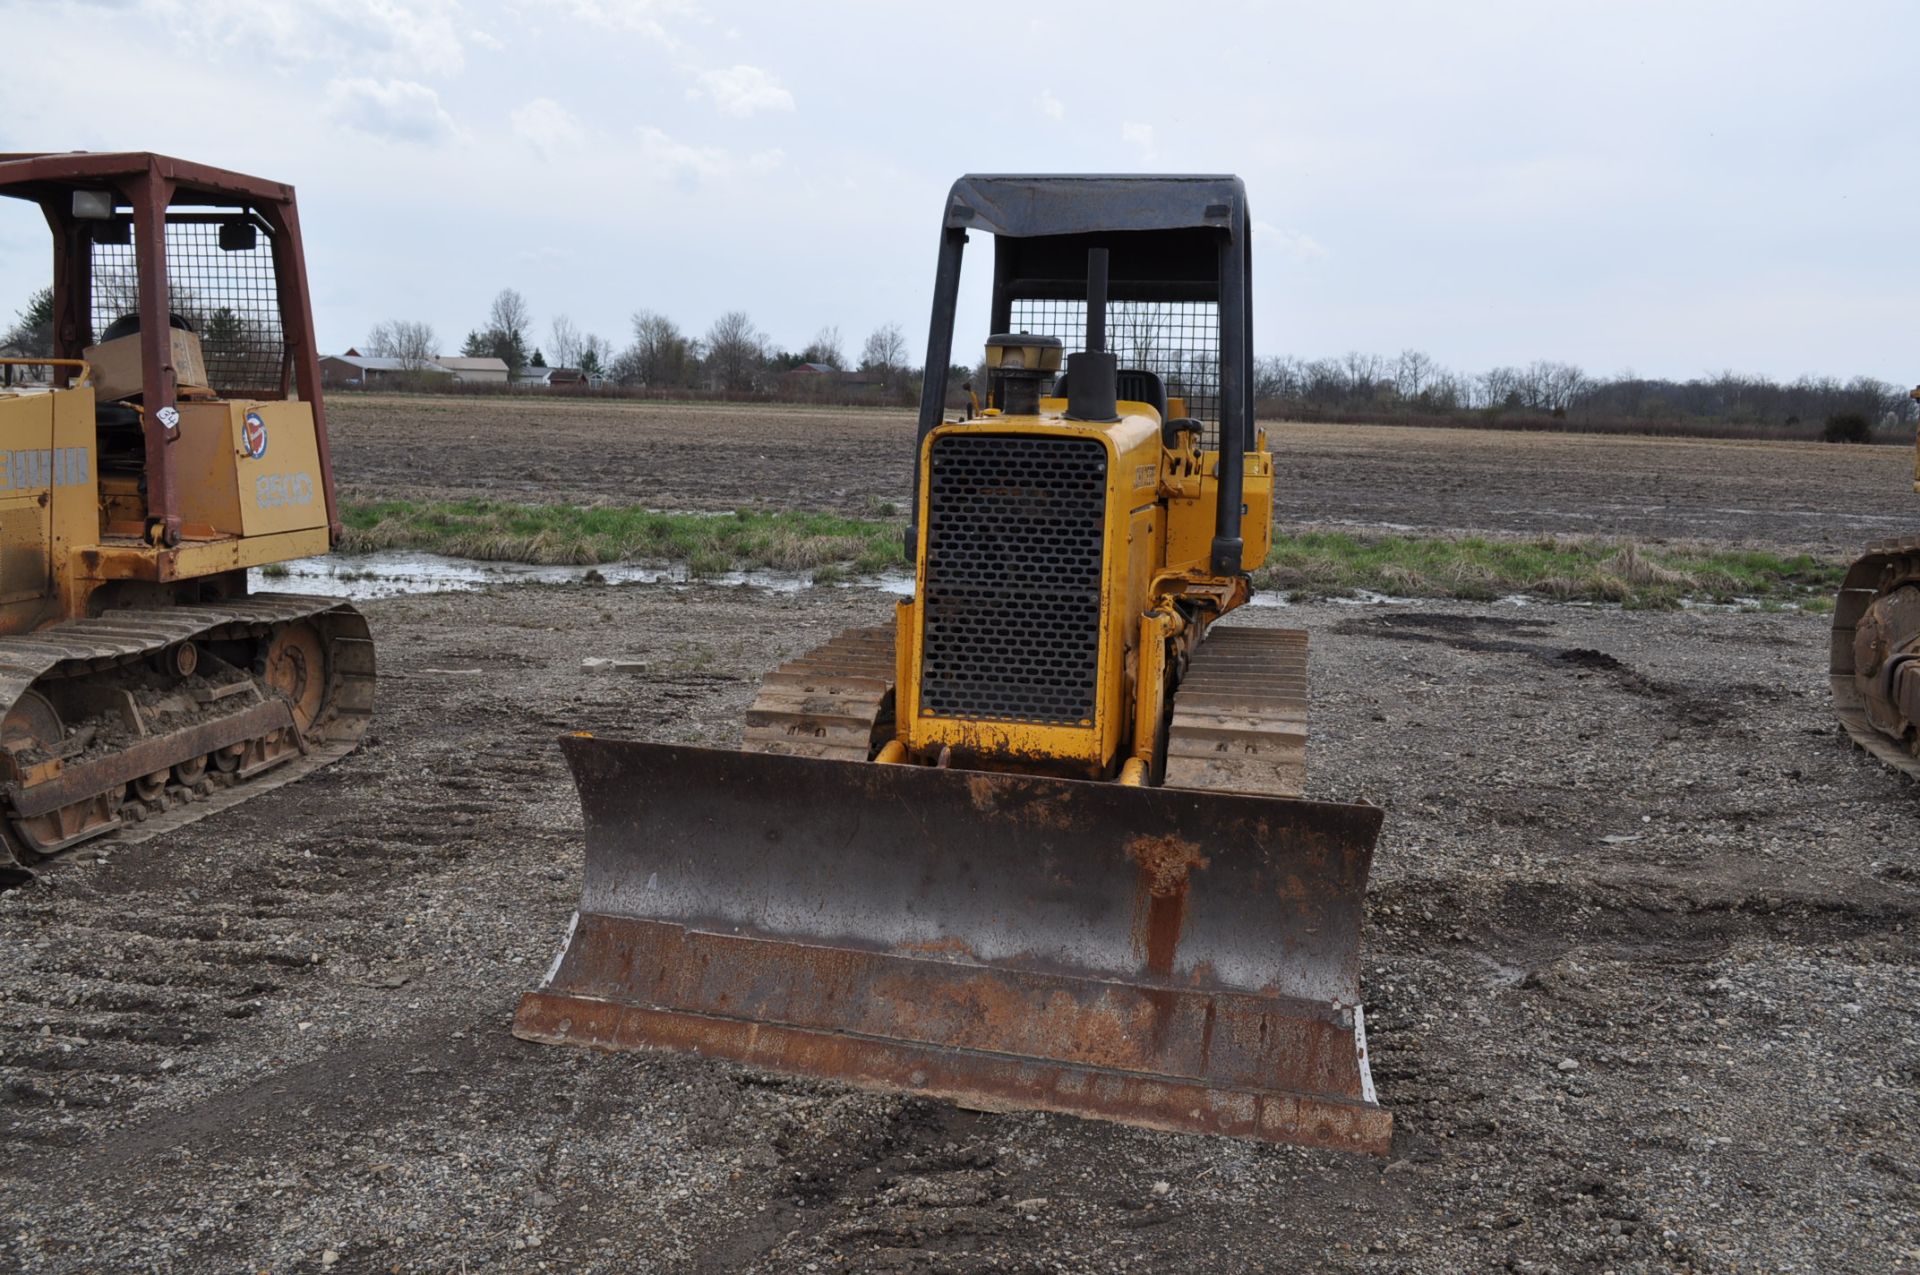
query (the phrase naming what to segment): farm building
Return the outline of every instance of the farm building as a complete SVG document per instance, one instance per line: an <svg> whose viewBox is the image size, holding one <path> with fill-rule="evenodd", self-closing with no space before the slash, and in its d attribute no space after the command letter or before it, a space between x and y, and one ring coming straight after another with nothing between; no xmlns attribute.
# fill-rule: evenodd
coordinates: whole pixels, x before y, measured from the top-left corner
<svg viewBox="0 0 1920 1275"><path fill-rule="evenodd" d="M589 383L589 375L578 369L554 367L536 367L530 366L522 369L513 382L516 387L526 389L548 389L553 388L574 389L586 387Z"/></svg>
<svg viewBox="0 0 1920 1275"><path fill-rule="evenodd" d="M496 357L440 357L435 360L437 364L452 373L456 382L467 384L506 384L509 379L509 368L505 361Z"/></svg>
<svg viewBox="0 0 1920 1275"><path fill-rule="evenodd" d="M320 356L322 385L371 387L408 378L450 378L455 374L437 361L414 366L402 359L362 355L350 348L345 354Z"/></svg>
<svg viewBox="0 0 1920 1275"><path fill-rule="evenodd" d="M885 388L885 375L879 372L854 370L843 371L822 363L804 363L777 375L778 390L782 395L809 394L859 395L880 392Z"/></svg>

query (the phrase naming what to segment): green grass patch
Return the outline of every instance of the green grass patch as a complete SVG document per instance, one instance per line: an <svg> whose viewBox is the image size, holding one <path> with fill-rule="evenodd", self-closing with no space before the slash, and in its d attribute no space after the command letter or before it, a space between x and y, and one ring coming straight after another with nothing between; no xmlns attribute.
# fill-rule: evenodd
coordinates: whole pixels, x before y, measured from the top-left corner
<svg viewBox="0 0 1920 1275"><path fill-rule="evenodd" d="M1679 546L1650 547L1599 539L1558 537L1526 539L1374 537L1338 532L1309 532L1277 537L1266 564L1255 576L1256 585L1302 597L1348 596L1364 590L1397 596L1487 600L1517 594L1562 601L1604 602L1632 608L1671 608L1687 602L1795 605L1808 610L1829 610L1845 567L1806 555Z"/></svg>
<svg viewBox="0 0 1920 1275"><path fill-rule="evenodd" d="M1596 538L1416 537L1319 531L1277 535L1267 563L1255 576L1256 586L1302 598L1349 596L1366 591L1396 596L1489 600L1518 593L1550 600L1611 603L1633 608L1664 608L1695 602L1829 611L1844 565L1800 555L1694 546L1649 546ZM899 517L854 517L812 512L661 513L630 506L527 505L483 500L348 502L345 551L415 550L483 560L583 566L628 560L679 563L696 579L738 570L803 572L816 584L833 584L904 568Z"/></svg>
<svg viewBox="0 0 1920 1275"><path fill-rule="evenodd" d="M901 565L900 523L804 512L660 513L634 507L610 506L527 505L479 500L432 502L402 501L348 502L343 513L348 533L341 549L351 552L408 549L482 560L558 565L589 565L628 560L685 563L691 576L710 576L746 569L816 572L830 567L857 575L877 574Z"/></svg>

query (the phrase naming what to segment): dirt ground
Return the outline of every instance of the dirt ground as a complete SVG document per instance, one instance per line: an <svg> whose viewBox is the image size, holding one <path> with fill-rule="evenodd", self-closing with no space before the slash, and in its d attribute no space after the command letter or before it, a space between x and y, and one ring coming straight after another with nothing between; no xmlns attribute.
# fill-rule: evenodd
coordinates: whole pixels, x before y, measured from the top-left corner
<svg viewBox="0 0 1920 1275"><path fill-rule="evenodd" d="M1920 503L1912 494L1912 451L1904 448L1271 423L1280 481L1276 510L1281 522L1341 526L1629 536L1643 540L1705 540L1852 557L1856 545L1920 527ZM444 397L340 395L329 404L343 486L351 496L484 497L513 500L638 503L661 509L824 508L870 516L907 503L913 417L906 411Z"/></svg>
<svg viewBox="0 0 1920 1275"><path fill-rule="evenodd" d="M0 1269L24 1271L1161 1272L1920 1272L1920 791L1849 748L1829 719L1822 617L1427 603L1246 608L1232 622L1307 628L1314 644L1310 796L1377 801L1387 809L1368 905L1364 979L1375 1081L1398 1130L1388 1161L1139 1131L1041 1114L987 1115L680 1057L606 1056L513 1040L509 1016L557 950L579 887L581 818L553 738L573 728L730 747L759 676L843 627L884 621L891 598L872 589L526 585L365 603L381 653L382 691L368 745L314 777L140 846L88 848L0 905ZM1812 545L1847 543L1864 519L1917 514L1892 451L1365 431L1304 431L1288 492L1318 519L1523 528L1517 497L1634 534L1648 505L1665 533ZM892 493L904 417L771 427L766 413L633 411L616 431L539 405L503 439L464 438L458 413L376 437L377 402L352 398L335 413L350 490L613 496L684 509L756 490L797 505L825 474L848 509ZM645 661L641 672L587 672L589 656ZM1827 500L1852 513L1794 520Z"/></svg>
<svg viewBox="0 0 1920 1275"><path fill-rule="evenodd" d="M580 820L551 739L577 728L728 746L759 674L844 625L882 620L889 599L862 589L528 586L369 603L386 670L374 739L328 771L156 842L79 857L34 887L0 896L2 1267L24 1271L155 1270L386 1270L812 1271L1859 1271L1920 1269L1919 803L1913 789L1846 747L1826 718L1822 621L1793 615L1651 614L1549 606L1324 605L1242 611L1244 622L1307 627L1315 644L1313 796L1374 799L1388 808L1369 906L1366 988L1377 1085L1399 1128L1390 1162L1153 1133L1042 1115L984 1115L682 1058L598 1055L511 1039L511 1008L555 952L578 887ZM589 654L647 661L645 674L586 673Z"/></svg>

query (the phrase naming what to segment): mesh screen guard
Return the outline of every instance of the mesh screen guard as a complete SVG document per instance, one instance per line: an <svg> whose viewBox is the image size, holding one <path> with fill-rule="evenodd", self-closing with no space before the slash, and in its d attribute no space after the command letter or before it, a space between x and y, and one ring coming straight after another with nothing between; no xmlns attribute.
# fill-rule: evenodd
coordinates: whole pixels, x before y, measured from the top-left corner
<svg viewBox="0 0 1920 1275"><path fill-rule="evenodd" d="M173 214L167 220L167 266L170 310L186 319L199 336L211 386L231 396L251 392L263 397L278 397L287 355L270 235L257 221L255 247L228 251L220 247L221 226L245 220L240 213L227 215ZM140 310L135 244L94 243L92 247L92 323L95 340L115 320Z"/></svg>
<svg viewBox="0 0 1920 1275"><path fill-rule="evenodd" d="M1185 398L1189 416L1204 423L1203 448L1218 446L1220 410L1220 336L1218 303L1208 301L1108 301L1106 348L1117 356L1120 367L1151 371L1160 376L1169 396ZM1083 300L1058 300L1014 297L1011 303L1011 331L1060 338L1068 354L1085 350L1086 305Z"/></svg>
<svg viewBox="0 0 1920 1275"><path fill-rule="evenodd" d="M958 435L935 440L930 459L920 705L923 715L952 719L1091 726L1097 699L1106 471L1106 448L1095 439L1000 435Z"/></svg>

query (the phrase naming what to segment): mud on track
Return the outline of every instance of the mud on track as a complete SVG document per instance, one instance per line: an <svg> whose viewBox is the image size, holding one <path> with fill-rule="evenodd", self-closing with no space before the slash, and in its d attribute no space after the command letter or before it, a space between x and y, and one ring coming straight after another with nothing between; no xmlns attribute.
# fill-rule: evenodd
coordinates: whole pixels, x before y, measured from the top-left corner
<svg viewBox="0 0 1920 1275"><path fill-rule="evenodd" d="M1241 615L1313 631L1315 728L1309 793L1380 800L1388 815L1371 898L1365 982L1377 1083L1401 1130L1390 1164L1027 1115L996 1116L755 1074L721 1063L533 1047L508 1036L511 1007L555 951L578 887L578 813L552 738L570 728L729 746L759 674L845 625L884 620L891 600L863 590L526 587L369 603L386 679L370 746L319 775L155 842L72 861L41 886L0 897L0 1269L235 1271L337 1270L862 1271L1887 1271L1914 1267L1920 1243L1920 794L1847 749L1826 717L1821 620L1794 616L1656 614L1555 607L1319 606ZM582 673L587 654L647 660L645 676Z"/></svg>
<svg viewBox="0 0 1920 1275"><path fill-rule="evenodd" d="M1920 498L1912 494L1912 449L1383 427L1271 423L1280 481L1275 516L1290 524L1618 536L1749 544L1851 558L1865 542L1920 528ZM349 496L487 497L523 501L619 502L682 509L801 508L873 516L883 505L906 506L914 418L906 411L521 398L339 395L329 401L338 468Z"/></svg>

